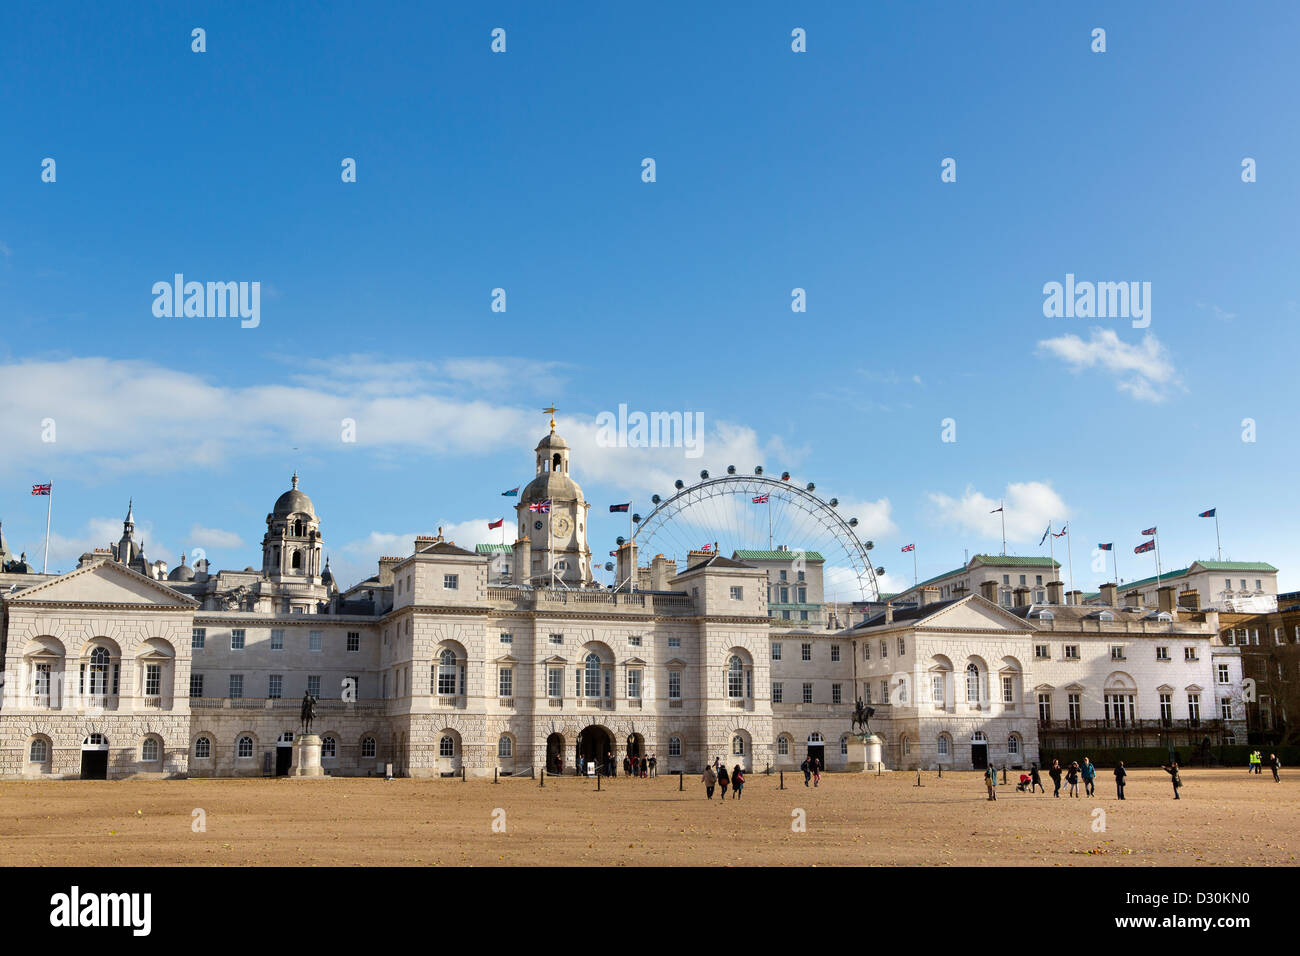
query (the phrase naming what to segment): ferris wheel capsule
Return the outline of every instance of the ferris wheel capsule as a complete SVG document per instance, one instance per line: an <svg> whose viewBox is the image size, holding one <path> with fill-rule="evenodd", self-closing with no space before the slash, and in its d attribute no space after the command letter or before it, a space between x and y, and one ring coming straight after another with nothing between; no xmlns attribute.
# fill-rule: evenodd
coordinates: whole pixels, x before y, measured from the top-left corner
<svg viewBox="0 0 1300 956"><path fill-rule="evenodd" d="M848 522L850 527L856 527L858 524L858 519L854 518L850 518Z"/></svg>
<svg viewBox="0 0 1300 956"><path fill-rule="evenodd" d="M735 475L736 470L734 465L728 465L726 470L728 475Z"/></svg>
<svg viewBox="0 0 1300 956"><path fill-rule="evenodd" d="M830 507L834 508L838 507L838 498L831 498L828 503Z"/></svg>
<svg viewBox="0 0 1300 956"><path fill-rule="evenodd" d="M684 488L684 482L679 479L675 481L674 485L676 489L681 490Z"/></svg>
<svg viewBox="0 0 1300 956"><path fill-rule="evenodd" d="M642 519L640 514L634 513L632 517L633 522L639 524Z"/></svg>
<svg viewBox="0 0 1300 956"><path fill-rule="evenodd" d="M660 504L662 500L659 495L655 494L651 497L652 503L656 505Z"/></svg>
<svg viewBox="0 0 1300 956"><path fill-rule="evenodd" d="M709 477L709 472L706 470L700 470L700 478L703 480L707 480Z"/></svg>
<svg viewBox="0 0 1300 956"><path fill-rule="evenodd" d="M810 492L815 490L816 485L812 482L809 482L806 486L806 490Z"/></svg>
<svg viewBox="0 0 1300 956"><path fill-rule="evenodd" d="M763 472L763 465L757 465L754 469L754 474L762 476Z"/></svg>

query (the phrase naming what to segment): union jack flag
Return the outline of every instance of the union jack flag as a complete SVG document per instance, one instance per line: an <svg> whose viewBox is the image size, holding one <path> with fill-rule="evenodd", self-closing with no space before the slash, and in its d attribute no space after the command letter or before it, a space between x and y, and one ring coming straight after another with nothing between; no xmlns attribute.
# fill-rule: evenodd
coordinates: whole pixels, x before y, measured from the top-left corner
<svg viewBox="0 0 1300 956"><path fill-rule="evenodd" d="M544 501L529 504L529 511L536 513L549 513L551 506L551 500L549 499Z"/></svg>
<svg viewBox="0 0 1300 956"><path fill-rule="evenodd" d="M1142 553L1149 552L1154 550L1154 540L1150 540L1145 542L1134 548L1134 553Z"/></svg>
<svg viewBox="0 0 1300 956"><path fill-rule="evenodd" d="M1143 536L1153 535L1156 534L1156 527L1153 526L1152 528L1146 529L1139 533Z"/></svg>
<svg viewBox="0 0 1300 956"><path fill-rule="evenodd" d="M902 547L901 551L904 553L914 551L915 547L915 543Z"/></svg>
<svg viewBox="0 0 1300 956"><path fill-rule="evenodd" d="M752 503L769 503L770 495L765 494L765 495L756 496L752 498Z"/></svg>
<svg viewBox="0 0 1300 956"><path fill-rule="evenodd" d="M52 483L47 483L45 484L33 484L31 495L37 496L51 495Z"/></svg>
<svg viewBox="0 0 1300 956"><path fill-rule="evenodd" d="M699 550L702 552L712 552L712 544L703 546Z"/></svg>

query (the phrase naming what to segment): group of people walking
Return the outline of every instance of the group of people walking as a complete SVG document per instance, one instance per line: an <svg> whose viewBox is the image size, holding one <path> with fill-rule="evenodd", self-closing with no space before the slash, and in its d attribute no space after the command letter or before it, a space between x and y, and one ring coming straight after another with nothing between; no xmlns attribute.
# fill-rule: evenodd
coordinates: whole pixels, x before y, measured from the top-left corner
<svg viewBox="0 0 1300 956"><path fill-rule="evenodd" d="M632 777L648 778L657 776L657 759L655 755L643 756L627 755L622 762L625 775Z"/></svg>
<svg viewBox="0 0 1300 956"><path fill-rule="evenodd" d="M1061 797L1062 782L1066 784L1068 797L1080 797L1079 784L1083 784L1085 796L1094 797L1097 768L1086 755L1081 762L1075 761L1064 767L1058 758L1052 760L1048 773L1054 784L1053 797ZM1028 774L1022 774L1017 790L1028 792L1046 792L1042 782L1038 763L1034 761ZM1123 761L1118 761L1113 770L1117 799L1124 800L1127 772ZM1175 799L1179 799L1178 790L1183 786L1176 758L1169 765L1162 768L1171 774ZM995 799L996 770L992 770L992 783L989 782L990 772L986 772L986 784L989 788L989 799Z"/></svg>
<svg viewBox="0 0 1300 956"><path fill-rule="evenodd" d="M1249 755L1248 766L1248 772L1252 772L1256 774L1261 774L1262 766L1265 764L1260 751L1254 751ZM1280 761L1276 754L1270 753L1267 761L1267 765L1271 770L1274 781L1279 782Z"/></svg>
<svg viewBox="0 0 1300 956"><path fill-rule="evenodd" d="M626 776L645 778L657 776L657 757L652 754L646 757L629 755L625 756L623 762L623 771ZM577 776L587 776L590 768L594 765L596 774L608 777L617 777L617 765L613 754L607 751L603 759L589 760L583 755L577 757ZM561 772L563 764L558 764Z"/></svg>
<svg viewBox="0 0 1300 956"><path fill-rule="evenodd" d="M721 763L720 758L715 758L714 764L706 766L702 778L706 791L707 798L711 800L714 794L715 788L721 788L721 799L725 800L729 786L733 791L733 799L741 799L745 781L744 770L737 763L729 773L725 765Z"/></svg>

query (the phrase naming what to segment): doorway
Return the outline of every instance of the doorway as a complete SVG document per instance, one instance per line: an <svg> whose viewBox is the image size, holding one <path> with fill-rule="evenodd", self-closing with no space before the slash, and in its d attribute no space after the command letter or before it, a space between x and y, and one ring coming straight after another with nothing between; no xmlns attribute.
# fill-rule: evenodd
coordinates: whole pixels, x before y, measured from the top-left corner
<svg viewBox="0 0 1300 956"><path fill-rule="evenodd" d="M107 780L108 764L108 744L106 738L101 734L95 733L85 738L82 746L81 779Z"/></svg>
<svg viewBox="0 0 1300 956"><path fill-rule="evenodd" d="M981 732L976 730L971 739L971 757L973 769L982 771L988 767L988 746L986 736Z"/></svg>
<svg viewBox="0 0 1300 956"><path fill-rule="evenodd" d="M546 769L549 774L563 774L563 762L564 738L562 734L552 733L547 737L546 752Z"/></svg>
<svg viewBox="0 0 1300 956"><path fill-rule="evenodd" d="M288 775L292 764L293 750L293 732L286 731L282 733L277 741L274 774L277 777Z"/></svg>
<svg viewBox="0 0 1300 956"><path fill-rule="evenodd" d="M576 748L576 756L584 757L588 764L594 763L604 772L606 768L606 760L611 759L614 752L612 737L605 728L595 725L590 725L579 732Z"/></svg>

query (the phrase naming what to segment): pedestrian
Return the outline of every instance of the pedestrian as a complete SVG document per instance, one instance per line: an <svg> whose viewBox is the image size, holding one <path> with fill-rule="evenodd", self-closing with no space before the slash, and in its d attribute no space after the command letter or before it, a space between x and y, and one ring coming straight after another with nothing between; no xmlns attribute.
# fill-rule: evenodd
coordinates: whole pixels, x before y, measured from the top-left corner
<svg viewBox="0 0 1300 956"><path fill-rule="evenodd" d="M605 771L607 776L616 777L617 765L611 751L607 751L605 765L606 763Z"/></svg>
<svg viewBox="0 0 1300 956"><path fill-rule="evenodd" d="M721 800L725 801L728 787L730 783L730 778L724 764L719 770L717 775L717 779L720 791Z"/></svg>
<svg viewBox="0 0 1300 956"><path fill-rule="evenodd" d="M1125 799L1124 791L1126 778L1126 772L1123 761L1119 761L1113 772L1115 777L1117 792L1117 797L1120 801Z"/></svg>
<svg viewBox="0 0 1300 956"><path fill-rule="evenodd" d="M1256 760L1255 773L1258 775L1262 773L1263 760L1261 752L1257 751L1255 752Z"/></svg>
<svg viewBox="0 0 1300 956"><path fill-rule="evenodd" d="M712 766L706 764L702 779L705 786L707 798L711 800L713 796L715 787L717 781L717 777L713 770Z"/></svg>
<svg viewBox="0 0 1300 956"><path fill-rule="evenodd" d="M805 780L805 787L808 787L811 775L810 760L811 758L806 757L800 766L800 770L803 772Z"/></svg>
<svg viewBox="0 0 1300 956"><path fill-rule="evenodd" d="M577 760L577 769L578 775L585 775L585 758L579 753Z"/></svg>
<svg viewBox="0 0 1300 956"><path fill-rule="evenodd" d="M1180 799L1179 794L1179 790L1183 784L1180 775L1178 762L1175 760L1169 765L1161 767L1170 775L1174 793L1174 799Z"/></svg>
<svg viewBox="0 0 1300 956"><path fill-rule="evenodd" d="M821 774L821 760L817 757L813 757L811 760L811 767L814 787L818 787L819 785Z"/></svg>
<svg viewBox="0 0 1300 956"><path fill-rule="evenodd" d="M1030 792L1033 793L1035 785L1041 791L1045 793L1045 789L1041 783L1040 772L1037 762L1034 762L1031 767L1031 781Z"/></svg>
<svg viewBox="0 0 1300 956"><path fill-rule="evenodd" d="M648 758L642 756L640 763L641 775L642 779L648 779L649 775L649 763Z"/></svg>
<svg viewBox="0 0 1300 956"><path fill-rule="evenodd" d="M996 790L997 770L986 766L984 777L987 793L987 799L991 801L996 801Z"/></svg>
<svg viewBox="0 0 1300 956"><path fill-rule="evenodd" d="M745 781L742 767L738 764L734 766L731 778L734 799L740 799Z"/></svg>
<svg viewBox="0 0 1300 956"><path fill-rule="evenodd" d="M1077 798L1079 795L1078 789L1079 773L1079 764L1077 762L1072 762L1066 773L1066 780L1069 786L1069 796Z"/></svg>
<svg viewBox="0 0 1300 956"><path fill-rule="evenodd" d="M651 777L657 777L657 759L656 755L652 754L649 759L649 768Z"/></svg>
<svg viewBox="0 0 1300 956"><path fill-rule="evenodd" d="M624 772L626 776L631 776L633 768L632 760L630 756L625 755L623 766Z"/></svg>
<svg viewBox="0 0 1300 956"><path fill-rule="evenodd" d="M1062 770L1058 759L1053 759L1049 774L1054 783L1054 797L1059 798L1059 793L1061 784Z"/></svg>
<svg viewBox="0 0 1300 956"><path fill-rule="evenodd" d="M1092 764L1089 758L1085 756L1081 769L1081 774L1085 787L1085 794L1091 797L1095 795L1094 785L1096 769L1096 765Z"/></svg>
<svg viewBox="0 0 1300 956"><path fill-rule="evenodd" d="M1280 768L1280 760L1274 753L1270 753L1269 760L1269 765L1275 782L1280 782L1279 772Z"/></svg>

